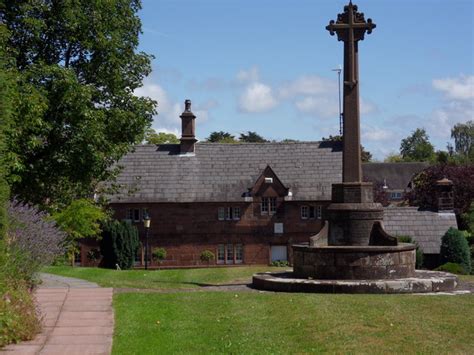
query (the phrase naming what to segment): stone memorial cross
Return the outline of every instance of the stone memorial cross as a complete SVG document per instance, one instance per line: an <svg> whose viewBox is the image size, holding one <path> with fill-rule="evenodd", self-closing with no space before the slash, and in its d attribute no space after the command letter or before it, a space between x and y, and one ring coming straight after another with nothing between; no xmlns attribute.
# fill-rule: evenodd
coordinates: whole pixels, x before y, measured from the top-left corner
<svg viewBox="0 0 474 355"><path fill-rule="evenodd" d="M351 2L344 7L344 12L339 14L336 22L332 20L326 28L332 35L337 34L338 40L344 42L344 78L343 101L343 182L362 182L362 177L360 143L360 120L359 97L358 53L358 41L363 40L366 31L369 35L376 26L370 18L365 22L363 13L357 12L358 8Z"/></svg>

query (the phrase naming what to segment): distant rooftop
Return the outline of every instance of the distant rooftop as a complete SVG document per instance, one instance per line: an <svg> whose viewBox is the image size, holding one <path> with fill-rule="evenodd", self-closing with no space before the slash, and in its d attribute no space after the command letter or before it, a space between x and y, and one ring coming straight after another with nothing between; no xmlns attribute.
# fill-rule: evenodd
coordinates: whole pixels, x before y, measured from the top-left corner
<svg viewBox="0 0 474 355"><path fill-rule="evenodd" d="M386 182L389 190L405 190L415 175L430 166L428 162L401 162L399 163L366 163L362 165L364 177L364 180L375 182Z"/></svg>

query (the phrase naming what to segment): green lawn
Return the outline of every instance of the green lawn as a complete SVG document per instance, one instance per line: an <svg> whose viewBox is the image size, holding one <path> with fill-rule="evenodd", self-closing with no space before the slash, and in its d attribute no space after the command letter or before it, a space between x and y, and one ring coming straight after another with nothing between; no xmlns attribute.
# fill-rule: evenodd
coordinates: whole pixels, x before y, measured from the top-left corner
<svg viewBox="0 0 474 355"><path fill-rule="evenodd" d="M251 266L233 267L190 269L156 270L152 271L136 270L126 270L120 271L108 269L61 266L53 266L42 269L42 271L59 275L79 278L94 282L104 287L125 288L168 289L176 289L197 288L201 286L243 282L250 282L253 274L257 272L285 270L289 268L281 268L266 266Z"/></svg>
<svg viewBox="0 0 474 355"><path fill-rule="evenodd" d="M193 292L193 293L147 294L128 293L115 295L114 304L116 315L116 327L113 346L113 354L208 354L212 353L243 354L273 354L335 352L366 353L471 353L474 348L473 326L474 322L474 295L450 296L387 295L330 295L274 293Z"/></svg>

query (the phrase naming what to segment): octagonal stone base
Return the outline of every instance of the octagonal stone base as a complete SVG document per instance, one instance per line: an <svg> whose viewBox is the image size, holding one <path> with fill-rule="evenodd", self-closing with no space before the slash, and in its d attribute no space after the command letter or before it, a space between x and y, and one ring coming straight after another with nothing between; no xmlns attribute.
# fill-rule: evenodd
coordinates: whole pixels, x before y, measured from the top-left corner
<svg viewBox="0 0 474 355"><path fill-rule="evenodd" d="M386 294L409 293L451 292L456 288L458 281L456 276L449 273L433 271L418 270L414 273L413 277L387 280L320 280L296 278L292 272L267 273L258 273L253 276L253 287L257 289L270 291L289 292L324 293L333 293Z"/></svg>
<svg viewBox="0 0 474 355"><path fill-rule="evenodd" d="M415 273L416 245L405 243L401 243L396 246L324 246L312 247L304 245L293 245L293 253L294 277L304 279L311 278L315 279L348 280L358 280L395 279L412 277Z"/></svg>

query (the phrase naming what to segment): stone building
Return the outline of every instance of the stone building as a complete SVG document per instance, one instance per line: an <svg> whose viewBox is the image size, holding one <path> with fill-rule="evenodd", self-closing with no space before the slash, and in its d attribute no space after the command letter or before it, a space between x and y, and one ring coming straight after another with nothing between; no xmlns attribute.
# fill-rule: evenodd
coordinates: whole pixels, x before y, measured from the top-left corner
<svg viewBox="0 0 474 355"><path fill-rule="evenodd" d="M306 242L322 228L326 208L331 202L331 185L342 181L342 149L340 142L243 143L236 144L196 143L194 117L188 105L182 115L182 133L181 144L139 145L118 163L123 169L115 182L121 187L118 193L110 196L110 205L115 213L115 218L129 221L137 226L141 237L142 247L137 255L136 267L144 265L144 232L142 220L145 215L150 215L149 248L162 247L168 252L162 267L179 267L207 265L200 260L201 252L208 250L215 254L214 265L268 264L274 261L287 260L291 262L291 245ZM449 218L449 223L438 223L438 213L431 212L433 217L429 220L420 215L418 224L404 223L416 229L424 229L424 220L432 226L440 225L440 229L420 239L420 245L431 252L435 252L448 224L455 225L454 213ZM93 241L83 241L80 258L82 265L94 264L88 257L97 246ZM386 222L389 232L398 233L397 227L391 223L392 218L399 218L398 214L387 213ZM417 212L412 210L409 216L417 216ZM412 233L416 240L419 234Z"/></svg>

